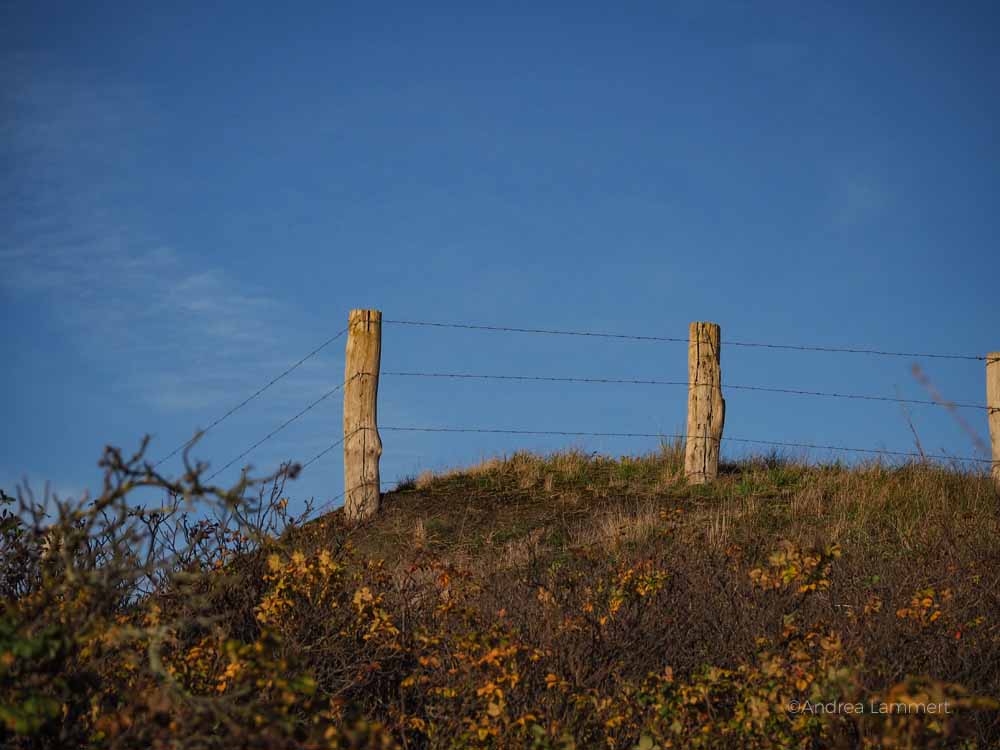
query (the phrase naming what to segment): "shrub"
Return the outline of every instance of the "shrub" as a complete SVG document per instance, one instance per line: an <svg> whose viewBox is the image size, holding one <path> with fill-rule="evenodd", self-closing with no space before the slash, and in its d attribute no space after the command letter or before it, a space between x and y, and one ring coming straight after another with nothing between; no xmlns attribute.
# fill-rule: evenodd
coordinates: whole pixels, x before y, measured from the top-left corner
<svg viewBox="0 0 1000 750"><path fill-rule="evenodd" d="M821 514L815 495L836 494L835 481L883 493L915 482L939 482L952 493L962 478L861 472L751 463L700 495L698 502L741 503L721 524L718 506L702 514L685 497L670 454L621 463L574 454L547 460L519 454L512 466L492 461L470 476L426 477L387 502L386 514L359 527L347 527L338 512L313 521L289 515L284 485L298 470L286 464L274 475L223 489L202 484L203 465L188 465L178 481L162 477L143 457L145 445L131 458L109 447L102 461L106 479L100 498L71 501L2 496L0 519L0 731L7 746L29 748L585 748L988 747L1000 740L996 709L1000 639L995 568L955 521L951 532L963 545L938 543L930 553L887 548L875 567L866 535L893 516L867 516L839 535L794 527L773 507L754 510L753 491L780 498L799 491L787 506ZM456 511L443 525L481 540L474 551L454 538L429 547L398 542L399 514L420 512L420 522ZM516 497L520 534L495 544L467 518ZM566 507L579 508L589 492L604 510L597 522L565 525ZM660 493L634 499L646 481ZM741 523L764 524L757 533L741 534ZM151 493L161 501L154 507L139 506ZM395 545L392 559L371 553ZM916 710L946 704L947 714ZM634 521L643 533L620 531Z"/></svg>

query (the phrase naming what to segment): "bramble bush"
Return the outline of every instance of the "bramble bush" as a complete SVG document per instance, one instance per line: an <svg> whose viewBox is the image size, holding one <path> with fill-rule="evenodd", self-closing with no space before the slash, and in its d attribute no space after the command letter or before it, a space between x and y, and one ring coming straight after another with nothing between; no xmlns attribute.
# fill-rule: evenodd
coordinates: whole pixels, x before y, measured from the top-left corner
<svg viewBox="0 0 1000 750"><path fill-rule="evenodd" d="M390 563L362 551L373 524L349 527L338 512L313 521L289 515L285 487L298 468L287 464L273 475L223 488L202 484L203 465L189 465L177 481L161 476L144 457L145 446L129 458L108 447L101 462L106 478L100 498L72 501L1 495L0 727L5 745L20 748L593 748L653 750L667 748L988 747L997 742L997 666L947 672L939 666L998 656L997 598L953 561L954 587L924 583L903 590L857 574L839 543L812 546L777 538L768 548L677 543L674 510L660 510L641 544L527 549L521 557L449 554L417 543ZM883 714L793 710L794 705L876 704L895 707ZM907 708L948 701L948 714L912 713ZM913 663L938 668L938 674L908 672ZM135 496L163 498L156 507L142 507ZM972 685L956 684L953 674L970 677Z"/></svg>

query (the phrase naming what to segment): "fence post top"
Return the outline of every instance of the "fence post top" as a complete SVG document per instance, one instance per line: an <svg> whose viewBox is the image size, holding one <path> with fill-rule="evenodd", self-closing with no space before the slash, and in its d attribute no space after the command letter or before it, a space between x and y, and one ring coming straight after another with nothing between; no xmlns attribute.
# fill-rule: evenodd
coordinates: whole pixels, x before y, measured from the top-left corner
<svg viewBox="0 0 1000 750"><path fill-rule="evenodd" d="M987 366L1000 362L1000 351L994 351L986 354L986 360Z"/></svg>
<svg viewBox="0 0 1000 750"><path fill-rule="evenodd" d="M367 328L373 325L381 326L382 314L381 310L371 309L352 309L349 314L348 328L353 328L360 326Z"/></svg>

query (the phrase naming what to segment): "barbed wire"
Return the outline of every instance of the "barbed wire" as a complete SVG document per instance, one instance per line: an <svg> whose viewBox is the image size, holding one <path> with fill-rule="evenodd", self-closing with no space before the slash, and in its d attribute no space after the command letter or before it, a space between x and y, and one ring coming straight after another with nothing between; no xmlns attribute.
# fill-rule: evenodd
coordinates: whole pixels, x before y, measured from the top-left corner
<svg viewBox="0 0 1000 750"><path fill-rule="evenodd" d="M657 336L621 334L598 332L531 328L469 324L383 319L383 324L391 324L413 326L464 329L489 331L572 336L606 338L641 341L681 343L687 343L689 339Z"/></svg>
<svg viewBox="0 0 1000 750"><path fill-rule="evenodd" d="M534 334L586 337L653 342L688 343L688 338L601 332L407 320L383 319L384 324ZM400 371L387 371L382 374L389 376L517 381L674 386L687 386L689 382L649 379L544 376ZM602 432L476 428L386 426L380 429L391 431L467 433L583 437L611 437L688 439L685 435L632 432ZM723 345L786 350L865 354L881 356L985 361L992 363L998 360L989 356L904 352L857 347L836 347L812 345L798 345L726 340ZM727 383L722 386L728 389L921 405L929 405L986 410L992 413L997 409L981 404L948 402L864 394L853 394L802 389L734 384ZM772 446L920 458L930 458L963 462L992 463L987 459L793 442L724 437L723 441ZM159 466L248 404L347 332L345 327L214 421L194 437L184 442L153 465ZM208 477L210 481L348 384L348 380L331 389L249 447ZM302 465L304 469L348 439L348 435L329 446ZM358 373L355 377L372 373Z"/></svg>
<svg viewBox="0 0 1000 750"><path fill-rule="evenodd" d="M315 407L321 403L330 396L339 391L354 379L369 373L358 373L347 380L331 389L312 402L294 416L288 419L280 425L208 477L208 481L210 481L238 461L243 458ZM326 450L331 450L334 445ZM315 460L314 457L309 463Z"/></svg>
<svg viewBox="0 0 1000 750"><path fill-rule="evenodd" d="M156 462L153 467L157 467L174 456L179 452L192 444L199 438L259 396L271 387L346 333L348 329L346 327L337 333L310 352L243 401L218 418L206 428L198 432L196 436L182 443L167 455Z"/></svg>
<svg viewBox="0 0 1000 750"><path fill-rule="evenodd" d="M551 335L590 337L652 342L689 343L689 338L643 335L622 334L603 332L515 327L509 326L405 320L383 319L383 324L443 328ZM864 354L882 356L910 358L927 358L997 362L985 356L975 355L892 351L859 347L838 347L814 345L798 345L725 340L720 344L735 346L800 351Z"/></svg>
<svg viewBox="0 0 1000 750"><path fill-rule="evenodd" d="M407 320L384 319L383 323L400 325L554 335L607 338L637 341L687 343L687 338L569 330ZM258 397L315 355L340 338L349 330L345 327L216 419L193 437L181 443L165 456L154 463L156 468L176 455ZM722 341L727 345L789 350L868 354L886 356L970 360L993 362L998 360L983 356L930 353L897 352L853 347L837 347L792 345L738 341ZM629 379L490 375L445 373L386 372L385 375L505 380L652 385L687 385L687 381L668 381ZM997 409L978 404L941 402L861 394L848 394L787 388L725 384L724 387L734 390L742 390L923 405L937 405L986 410L993 414ZM288 425L283 425L228 464L225 468Z"/></svg>
<svg viewBox="0 0 1000 750"><path fill-rule="evenodd" d="M906 358L927 358L953 360L984 361L996 361L982 355L953 354L918 352L905 352L853 347L836 347L812 345L796 345L724 340L720 344L731 346L819 352L865 354L879 356Z"/></svg>
<svg viewBox="0 0 1000 750"><path fill-rule="evenodd" d="M333 506L333 504L355 490L365 487L368 483L362 483L341 492L337 495L314 508L313 512L319 513ZM395 491L403 484L412 478L404 475L388 482L380 481L380 492L389 485L394 485L391 491Z"/></svg>
<svg viewBox="0 0 1000 750"><path fill-rule="evenodd" d="M690 436L678 434L631 432L615 432L536 430L492 428L390 426L380 426L379 431L449 433L478 433L514 435L581 437L652 438L688 440ZM799 442L777 441L729 437L722 437L723 441L778 447L836 451L900 457L988 464L992 463L989 459L877 449L838 446ZM369 484L361 483L338 494L313 509L317 513L325 511L350 493ZM380 481L380 491L393 484L392 492L413 479L413 475L404 475L388 482ZM309 461L306 466L339 445L356 432L372 428L359 427L343 439L335 443ZM701 436L692 436L698 439L706 439Z"/></svg>
<svg viewBox="0 0 1000 750"><path fill-rule="evenodd" d="M705 436L661 433L629 432L612 432L547 430L469 427L423 427L390 425L377 427L381 431L443 433L471 433L544 436L579 437L650 438L665 439L706 439ZM991 459L910 452L816 444L810 443L763 440L722 436L722 441L783 447L883 455L925 459L991 464Z"/></svg>
<svg viewBox="0 0 1000 750"><path fill-rule="evenodd" d="M333 443L307 461L301 464L300 469L303 470L307 468L332 450L341 445L350 437L363 428L358 428L343 437L339 440Z"/></svg>
<svg viewBox="0 0 1000 750"><path fill-rule="evenodd" d="M402 371L386 371L381 375L411 377L516 381L604 384L651 385L658 386L689 386L688 381L671 381L651 379L637 379L543 376L456 373ZM848 399L902 403L909 404L965 408L991 411L989 406L979 404L950 402L859 394L849 394L788 388L758 386L723 383L722 387L726 389ZM714 385L694 383L697 385Z"/></svg>

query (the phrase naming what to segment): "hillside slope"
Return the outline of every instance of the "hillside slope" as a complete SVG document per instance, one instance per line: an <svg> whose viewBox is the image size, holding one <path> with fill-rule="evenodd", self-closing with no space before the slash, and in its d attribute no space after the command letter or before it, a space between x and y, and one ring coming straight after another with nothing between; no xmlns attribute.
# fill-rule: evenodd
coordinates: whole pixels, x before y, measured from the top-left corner
<svg viewBox="0 0 1000 750"><path fill-rule="evenodd" d="M1000 697L1000 502L988 478L958 469L919 464L814 465L770 455L725 465L718 483L694 488L682 480L682 447L673 444L650 456L613 458L569 452L542 457L520 453L463 470L419 477L386 496L381 515L349 535L359 558L384 561L391 584L382 596L392 618L418 618L440 640L401 678L415 690L407 704L433 744L465 733L472 740L506 735L519 726L543 746L571 738L581 746L631 747L646 735L655 746L742 743L781 747L800 741L852 746L865 736L883 746L908 736L921 747L950 732L969 733L985 747L1000 740L996 714L971 712L903 719L872 715L880 700L905 696L926 704L962 701L962 696ZM832 700L865 705L863 716L787 712L790 701L814 705ZM469 653L509 652L510 664L486 669L465 652L474 637L487 639ZM453 607L453 596L469 608L457 624L440 619L440 607ZM366 713L398 727L403 718L384 713L359 694Z"/></svg>
<svg viewBox="0 0 1000 750"><path fill-rule="evenodd" d="M51 554L55 538L5 520L0 692L5 743L18 747L640 748L693 747L996 747L1000 742L1000 497L984 475L924 464L817 465L770 455L724 465L718 482L696 488L683 481L681 445L667 445L650 456L613 458L570 452L541 456L520 453L453 472L421 476L386 494L381 514L359 526L347 526L340 510L304 523L289 519L281 481L251 505L232 492L220 494L221 516L240 522L177 523L168 569L152 571L123 550L136 541L77 509L61 532L58 555ZM118 457L101 507L106 518L132 487L146 483L205 499L216 490L199 485L195 471L173 485Z"/></svg>

